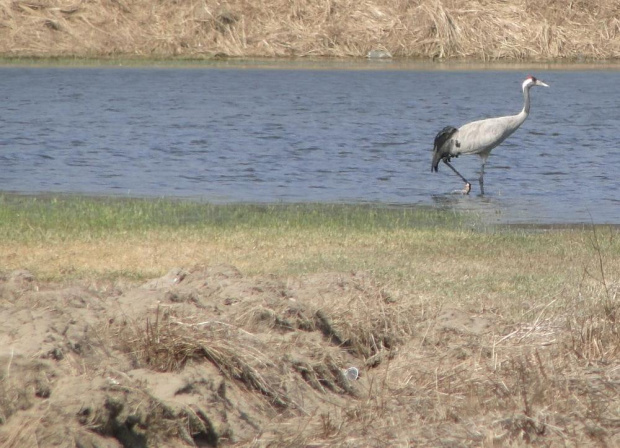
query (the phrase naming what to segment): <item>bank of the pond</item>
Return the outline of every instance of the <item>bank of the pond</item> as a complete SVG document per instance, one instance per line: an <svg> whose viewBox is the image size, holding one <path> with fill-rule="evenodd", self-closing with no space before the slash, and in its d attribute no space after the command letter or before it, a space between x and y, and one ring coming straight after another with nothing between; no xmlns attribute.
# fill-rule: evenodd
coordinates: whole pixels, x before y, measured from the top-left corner
<svg viewBox="0 0 620 448"><path fill-rule="evenodd" d="M0 195L0 386L0 446L11 448L30 446L338 446L365 447L371 442L383 446L530 445L618 446L620 310L617 302L620 246L616 228L602 227L532 230L482 226L468 214L421 207L405 209L355 205L313 204L267 205L245 204L217 205L183 201L73 197Z"/></svg>
<svg viewBox="0 0 620 448"><path fill-rule="evenodd" d="M130 232L169 231L198 232L210 229L222 229L228 231L239 229L307 230L328 230L333 229L366 232L415 228L420 229L442 227L457 230L476 225L477 221L475 215L436 208L429 206L403 207L393 207L377 204L335 204L325 203L259 204L247 203L215 204L189 200L124 198L70 195L18 195L6 194L0 196L0 234L4 240L27 241L40 239L42 235L64 240L97 237Z"/></svg>
<svg viewBox="0 0 620 448"><path fill-rule="evenodd" d="M4 447L175 447L226 446L242 447L341 446L411 446L618 446L618 307L614 289L608 290L597 279L576 277L545 295L529 289L528 276L509 278L499 289L517 289L519 294L489 294L483 287L458 292L440 282L429 292L424 283L445 277L458 284L473 276L452 265L422 265L422 273L405 284L381 281L372 272L356 269L292 275L248 275L234 266L211 264L172 269L164 276L133 282L101 278L70 279L71 271L66 270L61 282L49 282L23 268L0 276L0 445Z"/></svg>
<svg viewBox="0 0 620 448"><path fill-rule="evenodd" d="M599 227L528 229L483 224L474 215L424 207L402 208L362 205L316 204L287 204L267 205L245 204L214 205L188 201L63 197L4 196L0 200L0 264L4 272L25 268L47 279L115 277L145 278L160 275L174 266L230 264L250 274L268 274L295 275L312 272L366 270L387 281L404 286L414 284L419 294L440 292L458 295L476 291L484 301L509 295L521 295L524 290L540 295L549 294L592 263L591 270L597 266L599 253L606 258L609 269L615 270L620 249L616 228Z"/></svg>
<svg viewBox="0 0 620 448"><path fill-rule="evenodd" d="M257 3L235 0L225 2L217 0L168 2L133 1L95 2L79 2L60 0L37 2L19 0L0 4L0 54L9 57L114 57L163 58L264 57L366 57L370 51L388 52L395 57L432 59L517 60L599 60L620 58L620 28L618 3L612 0L598 1L594 6L584 1L568 2L519 0L515 2L454 0L450 1L423 0L415 2L375 0L359 2L340 0L314 2L281 0L267 0Z"/></svg>

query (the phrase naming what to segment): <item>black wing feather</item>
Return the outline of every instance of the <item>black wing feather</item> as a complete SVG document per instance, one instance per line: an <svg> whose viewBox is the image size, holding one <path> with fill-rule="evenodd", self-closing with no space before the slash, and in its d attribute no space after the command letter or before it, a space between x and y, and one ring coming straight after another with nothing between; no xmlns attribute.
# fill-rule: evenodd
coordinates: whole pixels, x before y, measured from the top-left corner
<svg viewBox="0 0 620 448"><path fill-rule="evenodd" d="M438 172L438 165L441 160L447 157L449 159L450 155L449 148L444 148L445 143L450 139L455 132L457 132L457 128L450 126L445 126L436 136L434 142L432 165L432 171Z"/></svg>

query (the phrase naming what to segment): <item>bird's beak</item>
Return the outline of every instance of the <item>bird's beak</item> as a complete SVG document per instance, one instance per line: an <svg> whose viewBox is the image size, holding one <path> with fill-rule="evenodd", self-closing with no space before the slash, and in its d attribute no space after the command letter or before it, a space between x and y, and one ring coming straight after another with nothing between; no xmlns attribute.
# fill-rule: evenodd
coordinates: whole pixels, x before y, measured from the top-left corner
<svg viewBox="0 0 620 448"><path fill-rule="evenodd" d="M550 86L545 83L539 80L538 79L536 85L541 86L548 87Z"/></svg>

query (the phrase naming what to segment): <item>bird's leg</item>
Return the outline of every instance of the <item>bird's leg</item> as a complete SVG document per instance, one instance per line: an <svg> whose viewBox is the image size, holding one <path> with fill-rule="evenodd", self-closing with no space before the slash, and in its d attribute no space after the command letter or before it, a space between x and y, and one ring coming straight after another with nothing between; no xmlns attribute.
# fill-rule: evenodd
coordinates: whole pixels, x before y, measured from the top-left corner
<svg viewBox="0 0 620 448"><path fill-rule="evenodd" d="M479 182L481 193L481 195L484 195L484 172L486 161L487 160L483 158L482 160L481 169L480 173Z"/></svg>
<svg viewBox="0 0 620 448"><path fill-rule="evenodd" d="M471 190L471 183L458 172L446 159L443 159L444 163L460 177L466 184L463 190L464 195L465 194L469 194Z"/></svg>

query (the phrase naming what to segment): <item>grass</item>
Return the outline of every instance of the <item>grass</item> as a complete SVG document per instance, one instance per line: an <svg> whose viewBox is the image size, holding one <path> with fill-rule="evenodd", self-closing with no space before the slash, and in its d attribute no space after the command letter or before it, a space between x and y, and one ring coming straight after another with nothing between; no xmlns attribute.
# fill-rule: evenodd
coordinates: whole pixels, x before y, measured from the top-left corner
<svg viewBox="0 0 620 448"><path fill-rule="evenodd" d="M124 277L140 279L161 275L174 266L210 265L224 263L234 265L249 275L268 274L295 275L312 272L366 270L398 289L412 290L421 300L433 300L439 293L454 303L492 309L498 300L506 300L516 310L530 307L542 298L550 298L568 288L573 290L583 283L599 277L602 264L611 271L609 279L620 269L617 258L620 248L613 228L600 228L595 239L590 229L569 229L541 232L516 229L485 227L473 217L452 212L423 208L394 208L365 205L296 204L260 205L243 204L217 205L186 201L64 197L29 197L5 195L0 200L0 264L6 269L29 269L42 278Z"/></svg>
<svg viewBox="0 0 620 448"><path fill-rule="evenodd" d="M182 389L214 397L208 405L242 403L242 408L261 409L260 403L267 403L254 443L272 446L369 446L617 446L618 438L620 327L620 243L616 228L600 226L543 230L485 226L474 217L435 209L322 204L216 205L185 201L71 197L32 197L7 195L0 197L0 263L5 273L14 269L30 269L40 279L63 283L73 280L123 279L138 280L159 276L176 266L189 270L188 277L170 294L137 287L137 294L96 300L97 306L107 307L90 346L104 346L121 369L142 369L150 375L182 375L209 366L225 380L196 379ZM216 420L219 412L188 407L173 415L184 416L181 423L161 417L172 413L151 394L132 385L133 395L123 392L127 409L142 409L145 435L157 437L157 421L168 424L162 436L192 441L192 434L223 443L233 433ZM116 434L130 416L92 412L93 425L102 435ZM6 299L6 305L84 313L86 309L32 302L25 293ZM7 415L19 411L18 393L1 394L0 407ZM0 390L17 391L23 375L0 376ZM353 385L343 378L342 370L351 364L360 368L364 375ZM228 263L240 269L222 276L208 267ZM488 330L477 332L472 325L479 318L489 323ZM95 364L90 376L79 370L81 380L102 375ZM3 371L26 369L21 358ZM79 366L79 353L66 353ZM116 360L128 355L131 363ZM145 396L151 407L144 411Z"/></svg>
<svg viewBox="0 0 620 448"><path fill-rule="evenodd" d="M450 0L395 1L375 0L327 0L312 2L297 0L265 0L255 3L244 0L183 0L173 3L142 0L131 2L74 2L65 0L33 1L20 0L0 5L0 53L7 57L211 58L218 57L364 57L372 49L386 50L398 57L443 59L466 58L481 60L513 59L522 60L591 60L612 59L620 57L618 6L614 0L598 1L594 6L583 0L569 2L520 0L515 2Z"/></svg>
<svg viewBox="0 0 620 448"><path fill-rule="evenodd" d="M59 277L72 273L76 276L96 274L127 275L142 278L160 274L172 265L225 262L237 265L256 273L269 269L278 271L324 267L329 264L334 267L348 257L341 249L371 237L372 233L417 227L433 232L432 226L438 224L462 226L461 218L453 214L424 209L384 209L371 206L352 206L308 204L286 205L215 205L184 201L4 196L0 200L0 236L4 250L4 265L8 268L27 268L50 278ZM375 249L363 242L361 247L366 253ZM330 253L327 246L338 249ZM305 248L309 248L307 256L303 256Z"/></svg>
<svg viewBox="0 0 620 448"><path fill-rule="evenodd" d="M41 238L41 232L48 232L50 238L74 238L83 239L132 231L142 232L175 229L195 231L210 229L245 229L260 228L283 229L338 229L347 228L357 231L369 231L441 225L463 226L464 218L454 213L438 211L428 207L408 208L334 204L230 204L218 205L180 200L93 198L62 196L25 196L5 195L0 197L0 232L5 239L26 241Z"/></svg>

